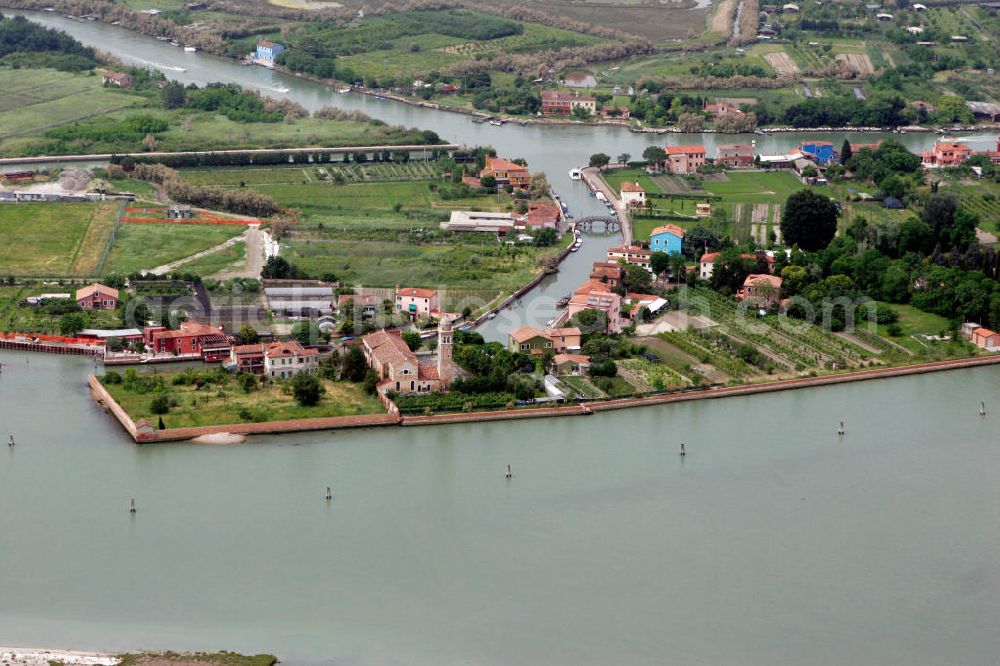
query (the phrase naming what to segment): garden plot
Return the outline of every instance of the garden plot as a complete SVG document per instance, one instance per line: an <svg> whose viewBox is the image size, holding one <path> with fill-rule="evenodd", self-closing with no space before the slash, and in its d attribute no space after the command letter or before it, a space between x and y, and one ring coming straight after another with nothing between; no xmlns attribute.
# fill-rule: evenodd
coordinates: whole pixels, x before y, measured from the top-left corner
<svg viewBox="0 0 1000 666"><path fill-rule="evenodd" d="M836 59L841 62L846 64L851 70L862 76L868 76L874 74L875 69L868 54L846 53L841 53L836 55Z"/></svg>
<svg viewBox="0 0 1000 666"><path fill-rule="evenodd" d="M778 52L764 54L763 57L775 70L780 75L788 75L797 74L801 71L799 68L787 53L782 51Z"/></svg>

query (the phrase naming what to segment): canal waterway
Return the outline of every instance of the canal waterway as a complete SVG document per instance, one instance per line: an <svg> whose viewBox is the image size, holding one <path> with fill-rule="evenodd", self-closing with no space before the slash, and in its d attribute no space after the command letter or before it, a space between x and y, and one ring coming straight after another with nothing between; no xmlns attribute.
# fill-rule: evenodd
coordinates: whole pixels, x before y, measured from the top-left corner
<svg viewBox="0 0 1000 666"><path fill-rule="evenodd" d="M17 445L0 454L0 644L95 649L226 649L275 652L288 664L414 665L761 664L992 664L1000 652L1000 482L1000 372L989 368L614 412L579 418L259 437L242 446L134 445L87 394L86 376L94 367L87 359L0 352L0 437L13 432ZM474 125L466 117L333 92L307 81L180 50L111 26L30 15L132 63L141 60L187 69L165 74L185 82L233 81L263 89L280 88L311 109L330 104L359 109L390 122L433 129L451 141L492 145L546 172L577 216L604 210L565 174L595 152L639 154L654 142L713 142L715 137L647 136L609 127ZM614 237L592 237L537 294L555 297L571 290ZM793 137L757 137L778 151L798 142ZM932 137L901 136L914 149ZM989 415L978 416L979 400L987 400ZM834 434L840 420L846 420L847 436ZM130 497L137 498L138 513L126 512ZM331 503L322 498L327 484L335 490Z"/></svg>

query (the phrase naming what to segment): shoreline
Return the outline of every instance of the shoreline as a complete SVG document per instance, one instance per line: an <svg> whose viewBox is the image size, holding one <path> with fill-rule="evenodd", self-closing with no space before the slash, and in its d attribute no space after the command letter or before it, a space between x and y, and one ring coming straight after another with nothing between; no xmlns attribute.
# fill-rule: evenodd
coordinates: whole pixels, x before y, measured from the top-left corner
<svg viewBox="0 0 1000 666"><path fill-rule="evenodd" d="M49 666L54 662L70 666L112 666L119 663L121 659L118 655L100 652L37 648L29 648L0 646L0 662L14 666Z"/></svg>
<svg viewBox="0 0 1000 666"><path fill-rule="evenodd" d="M571 416L588 416L601 412L696 400L715 399L817 387L995 365L1000 364L1000 354L892 367L868 369L822 376L806 377L753 384L690 390L681 392L577 403L563 406L477 412L454 412L421 416L404 416L395 412L359 417L326 417L258 423L239 423L156 430L142 419L138 425L110 395L95 374L88 375L88 382L95 400L112 414L135 443L151 443L189 441L201 436L227 433L235 435L266 434L395 426L403 427Z"/></svg>

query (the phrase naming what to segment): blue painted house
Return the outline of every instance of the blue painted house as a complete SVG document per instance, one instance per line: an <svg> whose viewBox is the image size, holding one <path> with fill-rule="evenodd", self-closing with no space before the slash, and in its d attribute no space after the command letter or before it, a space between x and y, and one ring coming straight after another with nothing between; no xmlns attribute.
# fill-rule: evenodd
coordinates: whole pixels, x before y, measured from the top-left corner
<svg viewBox="0 0 1000 666"><path fill-rule="evenodd" d="M651 233L650 240L650 252L664 252L669 254L680 253L685 230L677 225L670 224L655 228Z"/></svg>
<svg viewBox="0 0 1000 666"><path fill-rule="evenodd" d="M273 64L278 55L284 52L285 48L283 45L264 40L258 42L255 56L258 61Z"/></svg>
<svg viewBox="0 0 1000 666"><path fill-rule="evenodd" d="M816 163L821 166L826 166L836 162L839 154L834 148L833 143L822 141L805 141L800 143L799 151L814 156Z"/></svg>

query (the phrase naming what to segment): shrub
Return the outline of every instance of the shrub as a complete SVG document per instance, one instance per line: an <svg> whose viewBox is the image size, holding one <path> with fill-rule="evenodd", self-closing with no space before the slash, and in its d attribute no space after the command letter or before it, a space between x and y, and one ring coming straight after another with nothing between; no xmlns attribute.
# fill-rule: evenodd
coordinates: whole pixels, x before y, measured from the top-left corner
<svg viewBox="0 0 1000 666"><path fill-rule="evenodd" d="M103 378L103 384L113 385L122 384L122 378L121 374L115 371L108 371Z"/></svg>
<svg viewBox="0 0 1000 666"><path fill-rule="evenodd" d="M171 406L169 397L165 395L161 395L154 397L150 404L150 409L151 413L159 415L165 414L169 412Z"/></svg>

